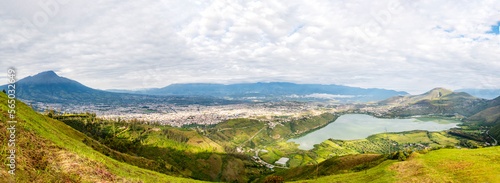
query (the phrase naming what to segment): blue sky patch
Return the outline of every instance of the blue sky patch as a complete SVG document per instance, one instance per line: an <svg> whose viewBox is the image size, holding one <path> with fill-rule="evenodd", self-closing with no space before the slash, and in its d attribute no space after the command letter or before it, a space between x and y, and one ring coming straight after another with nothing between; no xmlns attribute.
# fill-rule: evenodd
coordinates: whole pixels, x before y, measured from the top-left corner
<svg viewBox="0 0 500 183"><path fill-rule="evenodd" d="M292 31L287 37L289 37L295 33L302 28L303 28L304 25L301 25L299 26Z"/></svg>
<svg viewBox="0 0 500 183"><path fill-rule="evenodd" d="M491 26L491 30L485 33L493 34L497 34L498 35L500 30L499 25L500 27L500 20L498 23L497 21L497 25L493 25Z"/></svg>

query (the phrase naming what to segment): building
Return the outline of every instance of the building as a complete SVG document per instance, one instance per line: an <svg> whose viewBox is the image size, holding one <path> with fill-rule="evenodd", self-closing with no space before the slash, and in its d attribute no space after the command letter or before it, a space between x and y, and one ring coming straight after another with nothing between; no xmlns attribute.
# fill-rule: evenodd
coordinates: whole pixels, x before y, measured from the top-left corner
<svg viewBox="0 0 500 183"><path fill-rule="evenodd" d="M289 158L283 157L281 158L277 161L274 163L280 165L284 167L286 166L286 164L289 160Z"/></svg>

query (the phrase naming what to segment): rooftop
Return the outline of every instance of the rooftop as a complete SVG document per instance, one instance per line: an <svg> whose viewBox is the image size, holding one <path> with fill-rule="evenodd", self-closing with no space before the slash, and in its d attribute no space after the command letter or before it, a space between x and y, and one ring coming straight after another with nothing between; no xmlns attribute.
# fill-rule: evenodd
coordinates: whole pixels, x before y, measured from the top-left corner
<svg viewBox="0 0 500 183"><path fill-rule="evenodd" d="M284 157L280 158L277 162L276 160L275 164L286 165L286 164L289 160L289 158Z"/></svg>

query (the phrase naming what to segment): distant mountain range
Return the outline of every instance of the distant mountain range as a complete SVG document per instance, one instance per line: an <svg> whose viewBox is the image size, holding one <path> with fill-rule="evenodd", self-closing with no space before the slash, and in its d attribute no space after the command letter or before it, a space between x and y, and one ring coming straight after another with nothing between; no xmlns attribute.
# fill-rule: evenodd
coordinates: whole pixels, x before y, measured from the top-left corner
<svg viewBox="0 0 500 183"><path fill-rule="evenodd" d="M460 91L468 93L472 95L473 96L486 99L493 99L499 96L500 96L500 89L460 89L455 91Z"/></svg>
<svg viewBox="0 0 500 183"><path fill-rule="evenodd" d="M424 94L417 96L410 96L407 92L373 88L363 88L338 85L304 84L298 84L283 82L231 84L227 85L206 83L174 84L161 88L146 89L137 91L123 90L109 90L105 91L90 88L76 81L63 77L58 76L54 71L46 71L33 76L26 77L17 82L17 87L16 96L21 99L31 102L58 103L70 103L74 104L87 103L124 104L132 102L136 103L159 102L175 103L180 104L224 104L242 101L256 102L263 101L290 101L313 102L331 102L358 103L383 100L380 104L396 103L403 100L408 103L414 102L423 99L427 99L431 100L435 98L451 94L450 96L461 95L466 98L471 96L462 92L454 92L450 90L442 89L436 89ZM2 85L0 89L5 89L7 85ZM490 92L492 96L495 91Z"/></svg>
<svg viewBox="0 0 500 183"><path fill-rule="evenodd" d="M33 76L29 76L16 82L16 98L21 99L27 102L60 103L83 104L97 104L120 105L124 105L155 102L161 102L181 104L218 104L233 103L236 101L231 101L211 98L171 96L164 96L142 95L134 94L116 93L93 89L73 80L63 77L61 77L52 71L46 71ZM0 90L7 89L7 85L0 86Z"/></svg>
<svg viewBox="0 0 500 183"><path fill-rule="evenodd" d="M267 101L284 100L290 100L307 102L310 101L329 101L352 102L364 102L380 100L397 95L408 95L407 92L382 89L372 88L366 89L362 88L337 85L305 84L298 84L283 82L278 82L262 83L255 83L231 84L229 85L205 83L174 84L161 88L149 89L137 91L117 90L107 90L112 92L133 93L137 93L155 95L191 96L207 96L232 99L241 100Z"/></svg>

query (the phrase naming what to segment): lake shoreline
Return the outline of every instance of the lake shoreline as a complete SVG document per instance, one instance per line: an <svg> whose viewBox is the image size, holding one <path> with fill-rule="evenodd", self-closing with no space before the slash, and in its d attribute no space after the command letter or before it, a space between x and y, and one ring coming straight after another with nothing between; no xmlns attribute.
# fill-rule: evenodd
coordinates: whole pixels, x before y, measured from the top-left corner
<svg viewBox="0 0 500 183"><path fill-rule="evenodd" d="M325 140L331 139L344 140L350 140L365 139L372 135L388 132L394 133L417 130L421 130L433 132L446 130L458 127L462 122L457 120L445 119L426 118L427 120L423 121L415 118L395 119L380 118L366 114L343 114L333 121L321 127L304 134L297 137L289 138L286 142L293 142L299 145L299 149L306 150L313 149L315 144L319 144Z"/></svg>

